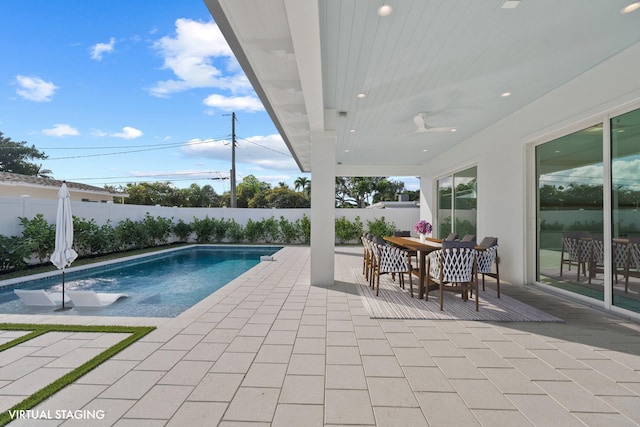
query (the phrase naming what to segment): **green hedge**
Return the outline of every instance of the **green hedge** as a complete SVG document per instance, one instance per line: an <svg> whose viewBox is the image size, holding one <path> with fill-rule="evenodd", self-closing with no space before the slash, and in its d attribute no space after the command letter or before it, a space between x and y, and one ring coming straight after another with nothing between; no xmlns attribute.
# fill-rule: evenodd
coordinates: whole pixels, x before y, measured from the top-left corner
<svg viewBox="0 0 640 427"><path fill-rule="evenodd" d="M74 248L81 258L134 249L143 249L167 244L171 239L182 242L193 240L198 243L222 243L310 244L310 221L307 216L291 222L282 216L278 219L272 217L259 220L249 220L244 227L233 219L194 218L190 224L180 220L174 223L173 218L154 217L147 213L142 221L126 219L114 226L109 222L101 226L97 225L94 219L74 218ZM8 237L0 235L0 273L26 268L29 264L25 261L34 256L43 264L47 262L54 249L55 235L55 224L48 224L41 213L30 219L20 217L20 222L23 227L23 236ZM335 220L336 241L342 244L357 244L364 230L363 222L358 216L352 221L342 217ZM383 217L374 221L367 221L368 232L379 236L392 235L396 226L392 223L386 223Z"/></svg>

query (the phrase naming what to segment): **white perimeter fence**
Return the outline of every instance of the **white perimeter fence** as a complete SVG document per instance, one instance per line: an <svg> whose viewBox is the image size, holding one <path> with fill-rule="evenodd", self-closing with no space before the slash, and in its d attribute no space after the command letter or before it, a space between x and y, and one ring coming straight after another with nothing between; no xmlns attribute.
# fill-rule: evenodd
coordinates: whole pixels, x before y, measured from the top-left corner
<svg viewBox="0 0 640 427"><path fill-rule="evenodd" d="M224 219L233 219L239 224L245 226L248 220L258 221L270 218L279 219L283 217L291 222L302 218L304 214L310 219L310 209L274 209L230 208L188 208L83 202L71 201L73 215L87 220L94 219L97 225L103 225L110 221L114 227L127 218L133 221L140 221L144 219L146 214L157 217L171 218L175 224L181 219L187 223L193 222L194 218L203 219L207 216L211 218ZM57 200L33 198L29 196L19 197L0 197L0 234L6 236L22 236L22 228L20 224L19 217L30 219L41 213L46 221L53 224L56 220ZM395 224L397 230L413 230L413 226L419 219L419 208L376 209L335 209L335 218L344 217L352 222L359 215L366 231L368 222L384 217L385 222Z"/></svg>

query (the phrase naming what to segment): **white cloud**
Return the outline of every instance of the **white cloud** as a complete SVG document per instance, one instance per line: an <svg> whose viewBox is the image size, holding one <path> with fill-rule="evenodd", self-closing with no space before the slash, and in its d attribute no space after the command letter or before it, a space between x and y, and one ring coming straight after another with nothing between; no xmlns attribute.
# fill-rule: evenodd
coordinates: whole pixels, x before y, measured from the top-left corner
<svg viewBox="0 0 640 427"><path fill-rule="evenodd" d="M254 96L234 96L228 97L217 94L211 94L202 102L207 106L225 111L249 111L247 112L263 111L264 108L260 100Z"/></svg>
<svg viewBox="0 0 640 427"><path fill-rule="evenodd" d="M67 124L56 124L52 127L54 128L46 129L42 131L45 135L58 137L69 136L75 136L79 135L79 131Z"/></svg>
<svg viewBox="0 0 640 427"><path fill-rule="evenodd" d="M237 140L236 157L237 163L253 165L266 169L287 170L296 170L297 166L289 152L284 142L279 134L275 134L264 136L256 136L245 139ZM215 159L229 162L231 158L231 151L230 140L193 140L182 146L182 151L187 157Z"/></svg>
<svg viewBox="0 0 640 427"><path fill-rule="evenodd" d="M229 179L229 172L194 169L179 169L181 170L157 171L145 171L135 170L126 172L133 177L142 177L151 179L164 180L170 181L183 179L194 180L202 179L203 180L211 180L213 179L218 180L221 178Z"/></svg>
<svg viewBox="0 0 640 427"><path fill-rule="evenodd" d="M163 68L171 70L177 79L160 81L150 88L150 93L155 96L162 97L168 96L174 93L195 88L215 88L228 90L234 93L239 92L250 92L252 89L246 77L241 71L233 54L217 25L213 22L204 23L187 19L177 19L175 23L176 27L175 37L167 36L163 37L154 43L154 47L163 59Z"/></svg>
<svg viewBox="0 0 640 427"><path fill-rule="evenodd" d="M132 127L126 126L121 130L123 131L109 134L109 136L118 138L129 139L134 139L139 137L143 135L143 132L139 130Z"/></svg>
<svg viewBox="0 0 640 427"><path fill-rule="evenodd" d="M97 138L99 138L109 136L109 133L102 130L96 129L92 129L91 132L91 136Z"/></svg>
<svg viewBox="0 0 640 427"><path fill-rule="evenodd" d="M635 157L626 158L614 160L612 168L613 180L614 187L621 186L623 189L636 191L640 190L640 186L637 178L640 174L640 159Z"/></svg>
<svg viewBox="0 0 640 427"><path fill-rule="evenodd" d="M58 88L51 82L46 82L38 77L32 77L17 75L16 80L19 87L17 90L17 94L28 100L39 102L46 102L51 101L52 96Z"/></svg>
<svg viewBox="0 0 640 427"><path fill-rule="evenodd" d="M114 49L115 43L115 38L111 37L109 43L97 43L91 47L91 58L98 61L101 61L103 57L103 54L107 53L111 53Z"/></svg>

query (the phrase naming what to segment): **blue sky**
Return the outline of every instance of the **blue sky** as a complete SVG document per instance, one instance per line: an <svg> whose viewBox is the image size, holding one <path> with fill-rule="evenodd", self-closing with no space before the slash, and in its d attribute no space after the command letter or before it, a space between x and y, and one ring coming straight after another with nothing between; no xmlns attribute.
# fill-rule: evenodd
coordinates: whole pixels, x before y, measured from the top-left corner
<svg viewBox="0 0 640 427"><path fill-rule="evenodd" d="M311 176L301 173L212 19L203 1L68 0L64 1L24 0L1 0L0 7L3 24L0 28L2 66L0 70L0 131L15 142L26 141L50 156L42 164L53 171L53 177L100 186L130 182L171 180L177 187L210 184L220 193L229 190L229 181L204 179L228 177L231 159L231 111L237 114L236 132L238 144L236 153L238 182L250 173L274 186L283 181L292 186L298 176Z"/></svg>

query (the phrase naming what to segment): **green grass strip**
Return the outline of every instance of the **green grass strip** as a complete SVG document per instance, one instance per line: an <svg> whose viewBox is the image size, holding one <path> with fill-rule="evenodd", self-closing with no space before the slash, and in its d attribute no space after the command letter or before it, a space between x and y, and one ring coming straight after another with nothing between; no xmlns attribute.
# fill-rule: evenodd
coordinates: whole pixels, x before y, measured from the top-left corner
<svg viewBox="0 0 640 427"><path fill-rule="evenodd" d="M0 352L30 340L48 332L86 332L109 333L126 333L131 335L112 346L75 369L46 386L4 412L0 414L0 426L4 426L13 420L10 415L14 411L29 410L66 386L72 383L104 362L129 346L155 329L155 327L109 326L64 325L42 324L6 324L0 323L0 330L20 330L31 331L30 333L0 345Z"/></svg>

